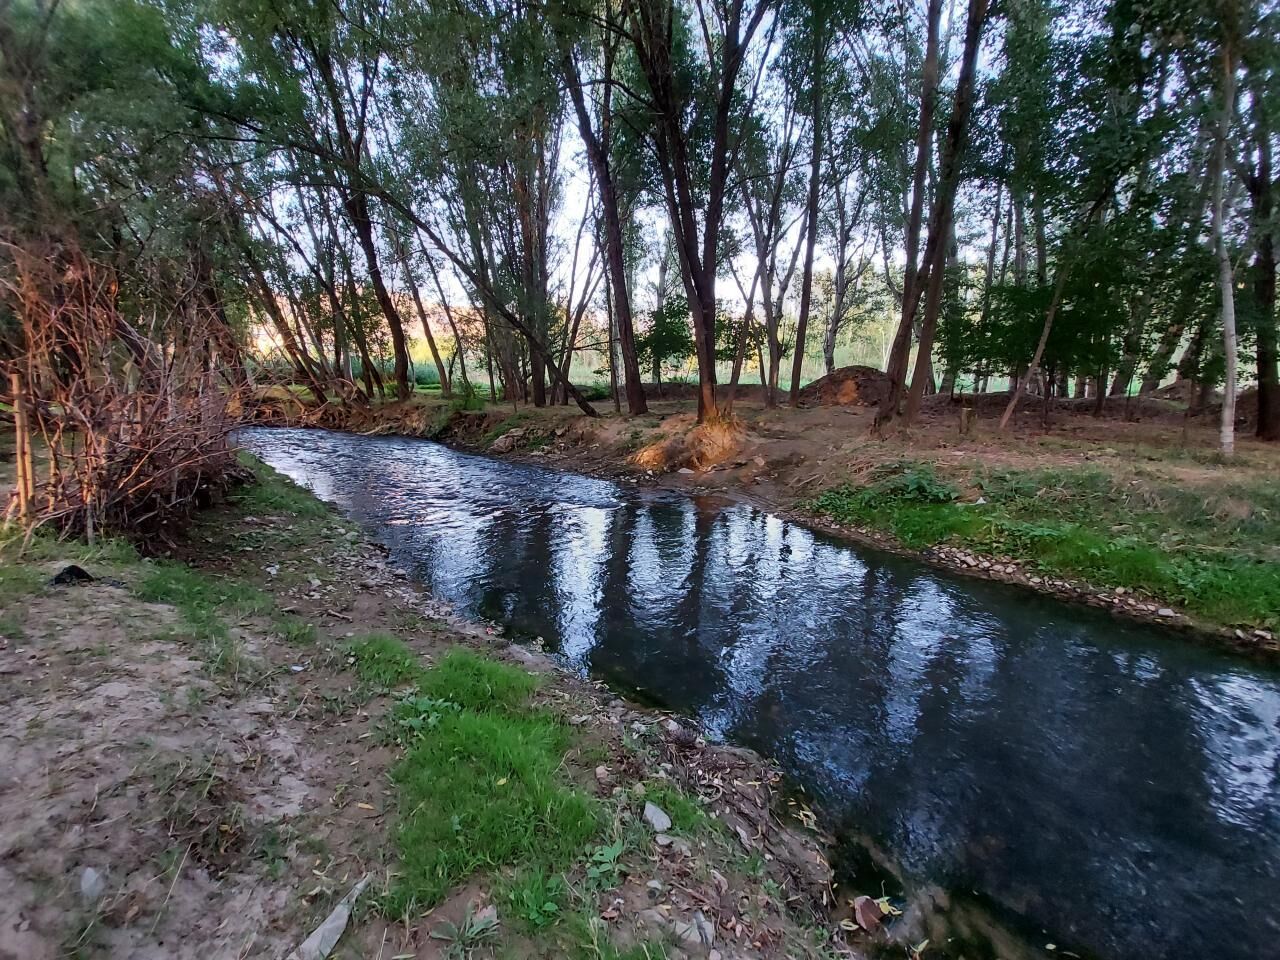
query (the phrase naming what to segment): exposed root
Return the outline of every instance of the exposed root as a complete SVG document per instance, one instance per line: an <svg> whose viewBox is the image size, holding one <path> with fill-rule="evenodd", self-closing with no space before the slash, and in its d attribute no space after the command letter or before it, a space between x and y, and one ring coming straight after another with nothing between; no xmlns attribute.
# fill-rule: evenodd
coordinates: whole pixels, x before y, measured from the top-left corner
<svg viewBox="0 0 1280 960"><path fill-rule="evenodd" d="M691 429L665 437L643 447L630 458L632 463L646 470L661 472L682 468L705 470L731 459L741 449L745 430L737 419L726 418L695 425Z"/></svg>

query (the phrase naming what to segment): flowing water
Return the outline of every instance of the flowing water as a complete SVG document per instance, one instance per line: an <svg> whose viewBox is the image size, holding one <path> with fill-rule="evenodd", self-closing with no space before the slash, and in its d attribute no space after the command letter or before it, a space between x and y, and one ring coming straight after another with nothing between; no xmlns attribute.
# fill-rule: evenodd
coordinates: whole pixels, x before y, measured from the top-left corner
<svg viewBox="0 0 1280 960"><path fill-rule="evenodd" d="M290 429L253 429L240 438L246 447L368 527L435 595L472 614L504 623L515 636L542 637L570 668L626 686L696 719L708 734L775 757L864 850L873 850L912 891L934 890L954 936L976 925L1000 928L966 955L1087 955L1124 960L1280 957L1280 672L1007 586L955 577L894 555L853 547L750 507L637 490L631 486L462 454L431 442Z"/></svg>

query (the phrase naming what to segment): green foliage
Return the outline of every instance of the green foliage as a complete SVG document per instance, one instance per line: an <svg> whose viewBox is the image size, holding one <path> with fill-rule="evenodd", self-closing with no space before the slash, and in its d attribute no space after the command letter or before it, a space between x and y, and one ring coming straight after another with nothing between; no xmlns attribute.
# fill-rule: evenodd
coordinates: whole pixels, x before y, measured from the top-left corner
<svg viewBox="0 0 1280 960"><path fill-rule="evenodd" d="M512 914L530 930L536 931L558 922L563 914L569 891L568 885L562 875L550 873L543 867L535 866L521 869L503 884L503 893Z"/></svg>
<svg viewBox="0 0 1280 960"><path fill-rule="evenodd" d="M595 801L562 783L560 769L569 741L568 729L555 717L527 703L538 681L524 671L457 650L418 677L417 697L407 698L399 715L407 752L392 773L399 790L402 819L397 839L403 864L384 906L396 916L434 905L457 884L477 872L517 864L527 870L557 871L574 862L600 825ZM404 719L420 719L417 729L403 724Z"/></svg>
<svg viewBox="0 0 1280 960"><path fill-rule="evenodd" d="M473 411L482 411L485 407L485 399L478 392L475 386L470 383L459 383L454 385L454 391L450 403L450 407L454 412Z"/></svg>
<svg viewBox="0 0 1280 960"><path fill-rule="evenodd" d="M690 319L688 300L678 296L668 296L661 310L651 311L648 315L648 328L636 335L636 347L638 359L642 370L659 369L685 361L694 354L695 346Z"/></svg>
<svg viewBox="0 0 1280 960"><path fill-rule="evenodd" d="M625 839L620 837L609 843L597 845L591 852L587 865L587 879L600 889L611 889L619 884L622 871L621 858L625 851Z"/></svg>
<svg viewBox="0 0 1280 960"><path fill-rule="evenodd" d="M449 960L462 960L471 956L474 950L497 936L499 923L496 913L477 912L469 904L462 921L456 925L449 921L443 921L431 930L431 939L445 941L448 945L443 954Z"/></svg>

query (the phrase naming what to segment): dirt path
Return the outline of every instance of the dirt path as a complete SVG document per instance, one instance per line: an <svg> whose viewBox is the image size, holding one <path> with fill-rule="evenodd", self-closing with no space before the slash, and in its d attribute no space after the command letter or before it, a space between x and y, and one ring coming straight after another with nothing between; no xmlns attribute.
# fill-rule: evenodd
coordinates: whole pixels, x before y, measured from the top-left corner
<svg viewBox="0 0 1280 960"><path fill-rule="evenodd" d="M832 913L830 872L808 810L782 801L777 772L748 752L710 746L674 721L631 706L598 687L560 674L538 656L503 645L483 627L452 621L344 521L281 478L272 477L228 505L203 516L175 559L148 562L117 546L95 549L38 541L22 561L14 561L12 541L0 554L0 694L7 720L0 744L0 883L0 959L284 957L367 874L371 886L333 957L815 957L829 955L851 903ZM361 650L403 650L417 675L463 647L545 678L521 722L550 715L571 743L557 774L597 812L599 838L564 865L553 887L554 912L525 901L521 864L497 860L430 904L394 909L405 883L407 851L399 834L420 810L406 809L401 773L410 743L387 726L410 681L377 680ZM650 798L668 807L674 823L656 836L643 815ZM48 578L74 561L98 579L54 587ZM486 862L482 847L465 853Z"/></svg>

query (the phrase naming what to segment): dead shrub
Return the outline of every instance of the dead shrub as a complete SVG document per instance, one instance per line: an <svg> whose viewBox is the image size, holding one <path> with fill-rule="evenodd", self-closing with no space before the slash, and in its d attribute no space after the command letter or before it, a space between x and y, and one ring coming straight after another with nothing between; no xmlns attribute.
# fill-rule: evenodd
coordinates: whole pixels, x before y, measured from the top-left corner
<svg viewBox="0 0 1280 960"><path fill-rule="evenodd" d="M45 455L43 477L35 477L23 497L15 490L7 515L19 515L30 528L46 523L65 533L93 539L100 531L142 538L159 534L212 495L214 489L240 475L228 437L235 423L229 405L239 403L235 340L218 310L194 283L167 302L158 295L128 316L120 306L119 279L111 267L91 262L73 243L65 241L39 252L10 244L3 245L8 267L0 278L0 298L19 326L16 346L3 361L6 389L16 373L17 395L6 398L26 409L31 433Z"/></svg>

